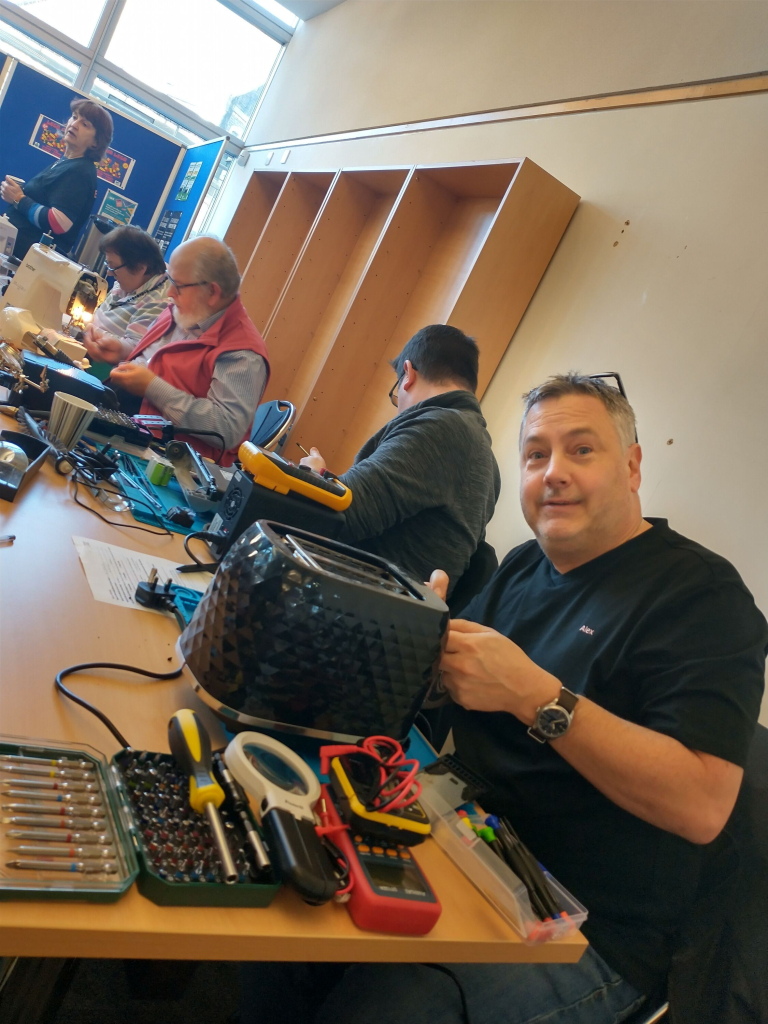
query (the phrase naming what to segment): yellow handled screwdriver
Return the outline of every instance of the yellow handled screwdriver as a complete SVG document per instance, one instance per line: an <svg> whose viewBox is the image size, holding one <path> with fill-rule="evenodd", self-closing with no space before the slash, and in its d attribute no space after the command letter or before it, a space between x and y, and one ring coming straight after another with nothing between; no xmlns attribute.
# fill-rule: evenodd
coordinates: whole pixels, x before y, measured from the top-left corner
<svg viewBox="0 0 768 1024"><path fill-rule="evenodd" d="M189 803L193 810L206 816L218 851L226 884L232 884L238 881L238 873L228 845L224 827L218 809L225 798L225 793L212 774L212 761L210 737L196 713L189 709L181 709L172 716L168 724L169 745L174 758L190 779Z"/></svg>

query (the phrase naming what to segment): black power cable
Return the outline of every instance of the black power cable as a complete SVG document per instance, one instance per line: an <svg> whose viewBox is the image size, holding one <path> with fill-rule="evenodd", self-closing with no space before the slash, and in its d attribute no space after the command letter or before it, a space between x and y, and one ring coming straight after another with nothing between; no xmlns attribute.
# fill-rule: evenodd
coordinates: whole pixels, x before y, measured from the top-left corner
<svg viewBox="0 0 768 1024"><path fill-rule="evenodd" d="M200 430L183 426L174 426L174 431L186 433L191 435L204 436L214 436L220 443L220 450L214 461L218 466L222 457L226 450L226 446L224 438L221 434L215 431Z"/></svg>
<svg viewBox="0 0 768 1024"><path fill-rule="evenodd" d="M424 963L421 965L440 972L451 979L457 987L461 1002L462 1010L462 1018L463 1024L471 1024L471 1019L469 1011L468 1003L465 992L461 983L455 972L442 964L432 963Z"/></svg>
<svg viewBox="0 0 768 1024"><path fill-rule="evenodd" d="M55 678L55 688L64 696L96 716L110 731L122 747L130 748L128 741L109 718L98 708L66 687L62 681L70 675L93 669L106 669L123 671L162 681L178 678L182 672L183 666L167 673L156 673L132 666L116 663L106 663L93 662L77 664L67 667L58 672Z"/></svg>

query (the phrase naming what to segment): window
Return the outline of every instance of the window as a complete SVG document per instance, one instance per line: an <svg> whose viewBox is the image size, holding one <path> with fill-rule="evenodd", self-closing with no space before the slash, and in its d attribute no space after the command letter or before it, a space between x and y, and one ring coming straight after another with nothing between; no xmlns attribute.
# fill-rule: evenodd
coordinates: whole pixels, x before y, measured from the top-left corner
<svg viewBox="0 0 768 1024"><path fill-rule="evenodd" d="M10 2L84 46L89 45L104 10L106 0L8 0Z"/></svg>
<svg viewBox="0 0 768 1024"><path fill-rule="evenodd" d="M201 118L243 139L261 94L281 49L278 42L216 0L127 0L105 57L134 78L196 113Z"/></svg>
<svg viewBox="0 0 768 1024"><path fill-rule="evenodd" d="M97 99L149 126L176 138L186 146L195 145L205 141L202 137L187 129L163 114L126 93L102 78L96 78L90 93Z"/></svg>
<svg viewBox="0 0 768 1024"><path fill-rule="evenodd" d="M17 30L6 22L0 20L0 43L5 53L50 75L66 85L74 85L80 70L80 65L67 59L60 54L27 35Z"/></svg>
<svg viewBox="0 0 768 1024"><path fill-rule="evenodd" d="M0 0L0 50L92 96L189 145L228 133L232 138L227 150L236 157L285 45L299 21L276 0Z"/></svg>
<svg viewBox="0 0 768 1024"><path fill-rule="evenodd" d="M290 28L295 29L300 19L290 11L275 0L259 0L259 6L269 13L273 15Z"/></svg>

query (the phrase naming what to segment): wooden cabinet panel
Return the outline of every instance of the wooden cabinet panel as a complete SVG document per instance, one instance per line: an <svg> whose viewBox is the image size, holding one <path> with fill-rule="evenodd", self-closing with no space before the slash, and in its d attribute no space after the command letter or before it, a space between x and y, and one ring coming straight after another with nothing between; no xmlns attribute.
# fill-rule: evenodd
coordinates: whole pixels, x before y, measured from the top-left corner
<svg viewBox="0 0 768 1024"><path fill-rule="evenodd" d="M288 175L287 171L282 172L259 171L252 174L232 221L225 235L224 240L234 253L241 275L245 269L285 181Z"/></svg>
<svg viewBox="0 0 768 1024"><path fill-rule="evenodd" d="M295 264L335 176L333 172L292 172L288 176L262 230L242 277L241 298L252 320L261 332L265 330L275 306Z"/></svg>
<svg viewBox="0 0 768 1024"><path fill-rule="evenodd" d="M407 176L406 169L385 172L342 172L337 178L266 329L265 338L270 350L272 372L265 400L288 397L302 410L312 390L347 309Z"/></svg>
<svg viewBox="0 0 768 1024"><path fill-rule="evenodd" d="M413 171L399 196L357 289L340 324L326 359L317 377L312 394L294 428L294 438L306 446L317 445L335 467L337 450L350 429L360 405L367 400L368 385L389 348L389 342L427 264L433 248L453 211L456 197L430 179Z"/></svg>
<svg viewBox="0 0 768 1024"><path fill-rule="evenodd" d="M521 164L468 278L446 322L474 335L480 347L480 367L477 395L482 397L540 281L579 202L580 197L527 158Z"/></svg>

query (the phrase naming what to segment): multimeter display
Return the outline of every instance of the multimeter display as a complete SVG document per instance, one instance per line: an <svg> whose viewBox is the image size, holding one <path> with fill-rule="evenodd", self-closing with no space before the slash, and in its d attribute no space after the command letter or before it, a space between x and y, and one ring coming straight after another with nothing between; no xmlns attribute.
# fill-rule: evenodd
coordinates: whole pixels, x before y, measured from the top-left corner
<svg viewBox="0 0 768 1024"><path fill-rule="evenodd" d="M419 899L434 902L435 898L422 875L408 848L401 844L388 843L377 838L355 835L353 839L358 858L367 875L373 889L383 895L394 896L406 899Z"/></svg>
<svg viewBox="0 0 768 1024"><path fill-rule="evenodd" d="M361 861L368 874L373 886L384 893L395 893L413 898L426 898L428 894L424 887L423 881L418 873L412 867L390 864L383 864L372 861L367 858L361 857Z"/></svg>

